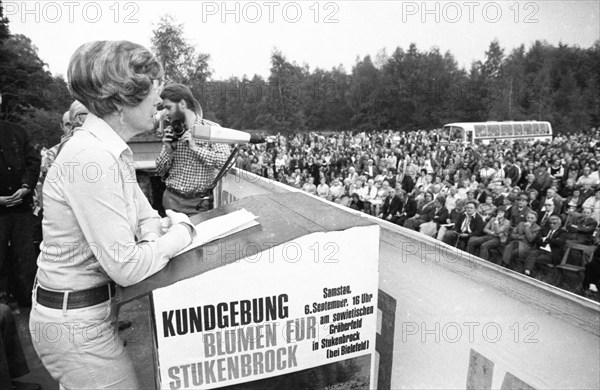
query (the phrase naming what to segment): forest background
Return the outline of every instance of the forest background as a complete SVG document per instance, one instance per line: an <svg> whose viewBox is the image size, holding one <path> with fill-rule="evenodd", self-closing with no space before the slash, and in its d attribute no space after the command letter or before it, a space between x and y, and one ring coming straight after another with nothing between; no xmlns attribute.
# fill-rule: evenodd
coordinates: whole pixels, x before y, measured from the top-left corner
<svg viewBox="0 0 600 390"><path fill-rule="evenodd" d="M286 134L310 131L376 131L390 129L400 131L438 128L449 122L500 120L542 120L551 122L555 132L570 133L585 131L600 124L600 40L587 48L561 44L555 46L539 40L526 48L524 44L508 52L494 39L480 61L473 61L469 69L460 68L451 52L442 53L437 49L423 50L412 44L407 48L398 47L390 54L382 50L373 56L357 58L350 72L341 66L326 70L288 60L283 52L274 49L270 60L271 66L268 78L257 76L216 80L212 78L209 53L201 53L185 39L184 26L168 15L163 15L152 32L152 51L163 65L167 83L176 82L188 85L203 107L205 117L230 128L261 131L267 134ZM11 33L0 0L0 91L3 97L0 119L21 124L28 132L34 145L50 147L60 141L60 118L72 101L63 75L51 75L33 42L25 35Z"/></svg>

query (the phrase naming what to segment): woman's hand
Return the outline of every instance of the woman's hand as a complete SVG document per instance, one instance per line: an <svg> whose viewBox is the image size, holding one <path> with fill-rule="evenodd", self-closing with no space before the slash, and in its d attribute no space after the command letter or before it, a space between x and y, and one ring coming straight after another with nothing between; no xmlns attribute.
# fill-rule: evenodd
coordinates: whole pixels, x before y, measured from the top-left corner
<svg viewBox="0 0 600 390"><path fill-rule="evenodd" d="M195 235L195 227L192 223L187 215L173 211L168 209L169 210L165 210L167 217L163 219L163 226L168 223L168 229L169 229L178 224L184 225L188 230L192 239ZM168 221L164 220L168 219Z"/></svg>

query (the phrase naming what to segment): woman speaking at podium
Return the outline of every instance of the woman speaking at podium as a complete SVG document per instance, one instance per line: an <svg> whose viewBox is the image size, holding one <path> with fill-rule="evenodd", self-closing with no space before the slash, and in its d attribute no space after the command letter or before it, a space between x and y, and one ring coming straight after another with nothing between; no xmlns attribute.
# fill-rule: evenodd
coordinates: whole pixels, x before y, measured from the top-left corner
<svg viewBox="0 0 600 390"><path fill-rule="evenodd" d="M193 226L185 215L169 211L164 222L150 205L137 183L132 152L125 143L134 136L154 129L153 118L160 103L160 82L163 72L155 57L145 47L126 41L98 41L82 45L72 56L68 71L69 86L73 97L88 108L89 114L85 122L60 149L54 164L50 167L43 190L44 202L43 237L29 325L35 349L50 374L66 389L94 389L105 388L134 389L139 387L131 360L117 334L114 300L115 285L128 286L147 278L163 268L172 256L189 244L194 233Z"/></svg>

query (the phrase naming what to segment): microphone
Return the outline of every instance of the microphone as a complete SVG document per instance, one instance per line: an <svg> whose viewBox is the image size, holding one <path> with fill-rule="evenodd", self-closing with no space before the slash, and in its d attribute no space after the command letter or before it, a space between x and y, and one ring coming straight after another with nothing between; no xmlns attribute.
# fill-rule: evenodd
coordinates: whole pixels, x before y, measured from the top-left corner
<svg viewBox="0 0 600 390"><path fill-rule="evenodd" d="M241 131L218 126L204 125L194 125L191 131L192 138L207 142L222 143L232 144L235 143L244 143L257 144L266 142L264 137L262 135L252 134Z"/></svg>

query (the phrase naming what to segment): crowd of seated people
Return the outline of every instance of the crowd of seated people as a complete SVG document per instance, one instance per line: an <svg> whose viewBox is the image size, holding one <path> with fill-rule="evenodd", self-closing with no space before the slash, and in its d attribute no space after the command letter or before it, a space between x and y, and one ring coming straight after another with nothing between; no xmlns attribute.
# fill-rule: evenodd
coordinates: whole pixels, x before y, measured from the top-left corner
<svg viewBox="0 0 600 390"><path fill-rule="evenodd" d="M256 145L240 153L236 162L237 167L279 181L329 200L423 233L486 259L514 269L519 262L525 274L532 275L538 264L558 265L567 246L573 244L598 245L598 226L600 219L600 130L592 129L585 132L555 136L552 142L525 142L493 141L488 144L462 145L448 141L441 130L403 132L383 131L354 134L347 132L326 134L306 133L286 137L281 135L268 145Z"/></svg>

